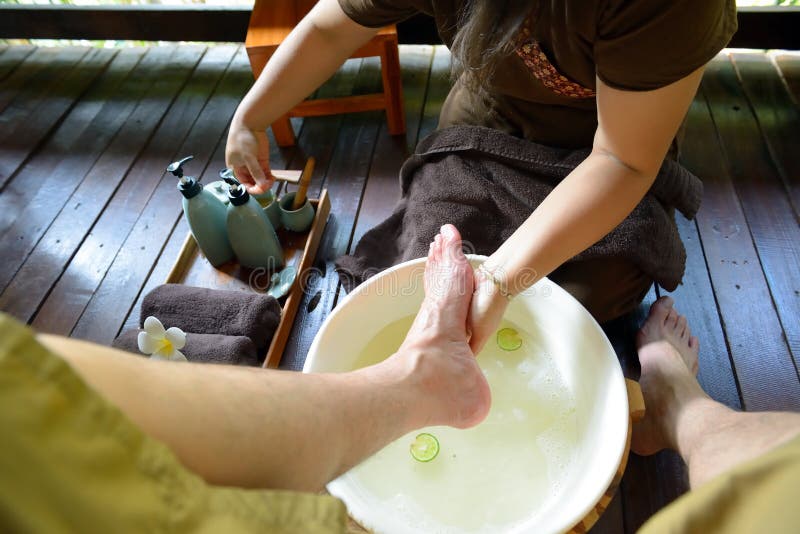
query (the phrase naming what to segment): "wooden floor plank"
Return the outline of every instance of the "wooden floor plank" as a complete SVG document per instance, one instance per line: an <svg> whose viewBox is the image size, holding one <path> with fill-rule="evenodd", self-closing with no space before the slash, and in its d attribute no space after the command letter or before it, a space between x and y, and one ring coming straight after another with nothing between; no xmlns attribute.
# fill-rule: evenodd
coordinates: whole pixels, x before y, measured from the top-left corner
<svg viewBox="0 0 800 534"><path fill-rule="evenodd" d="M156 287L164 283L178 256L189 231L188 221L184 217L180 217L171 232L153 268L143 286L133 306L126 317L121 330L137 329L141 327L139 323L142 302L145 296Z"/></svg>
<svg viewBox="0 0 800 534"><path fill-rule="evenodd" d="M70 255L58 256L61 262L71 261L45 302L34 323L54 332L68 334L74 326L93 292L98 285L163 174L165 165L163 161L169 159L188 131L229 62L235 50L232 46L218 56L205 54L205 47L193 46L171 50L159 48L151 50L148 57L155 51L164 50L161 60L141 67L157 81L147 92L110 148L103 155L73 196L72 202L81 206L73 212L67 208L60 214L58 226L71 226L87 237L70 241ZM200 67L197 62L203 67L194 85L188 81ZM68 237L60 237L63 243Z"/></svg>
<svg viewBox="0 0 800 534"><path fill-rule="evenodd" d="M718 56L708 67L703 83L710 110L729 164L731 181L735 189L769 287L769 293L762 293L760 298L773 300L784 332L769 334L782 338L773 340L778 344L788 342L788 347L795 359L787 361L781 369L786 371L782 380L791 379L790 367L794 367L794 384L775 400L781 402L772 408L800 408L800 380L797 373L797 363L800 358L800 304L800 227L798 219L762 136L756 118L748 104L731 62L723 56ZM746 329L750 324L744 321L741 326ZM756 352L750 358L759 358Z"/></svg>
<svg viewBox="0 0 800 534"><path fill-rule="evenodd" d="M182 211L179 195L176 190L176 178L170 174L164 175L107 271L103 280L92 297L73 331L73 336L105 344L111 343L125 320L160 253L161 248ZM179 155L192 153L196 156L195 169L204 168L201 178L203 182L208 183L217 177L220 169L224 167L224 155L217 161L211 160L240 101L253 81L245 51L241 48L203 109L198 113L189 133L177 151L169 150L162 154L160 158L147 158L163 170L164 165Z"/></svg>
<svg viewBox="0 0 800 534"><path fill-rule="evenodd" d="M800 159L797 154L797 148L800 144L800 109L793 100L774 62L764 53L732 53L731 57L744 93L757 119L761 132L772 157L773 162L787 189L796 215L800 214Z"/></svg>
<svg viewBox="0 0 800 534"><path fill-rule="evenodd" d="M27 301L35 302L33 297L43 298L54 283L58 282L43 309L43 314L52 307L59 307L61 299L77 292L80 296L70 298L70 310L59 310L59 319L65 332L69 323L77 321L83 308L78 304L86 301L102 279L118 250L159 181L166 166L164 160L171 157L169 150L176 150L193 123L234 54L236 46L218 47L204 56L194 73L191 81L184 87L169 109L144 150L116 189L101 197L104 207L101 215L96 207L90 207L75 215L64 214L71 219L72 234L84 235L91 229L90 235L84 240L67 236L59 236L64 254L56 256L46 247L41 249L48 252L46 262L37 264L38 288L29 288L22 293ZM203 52L202 48L193 48L190 55L184 56L184 66L175 65L177 78L173 82L175 92L189 75ZM52 233L57 234L66 224L55 224ZM36 309L29 306L26 312L31 315ZM158 118L164 113L160 109ZM91 274L86 273L89 265ZM107 196L113 193L109 202ZM175 57L176 62L183 58ZM67 268L62 277L61 271Z"/></svg>
<svg viewBox="0 0 800 534"><path fill-rule="evenodd" d="M388 216L400 197L399 170L416 145L424 109L433 56L433 47L421 47L415 46L406 51L401 48L401 70L407 131L405 136L391 136L385 124L381 127L375 149L376 156L370 168L349 252L351 252L366 231L380 223Z"/></svg>
<svg viewBox="0 0 800 534"><path fill-rule="evenodd" d="M697 336L700 342L698 381L709 396L734 409L741 409L742 405L737 382L721 323L721 317L718 310L696 223L677 213L676 217L679 231L687 252L687 264L682 283L673 293L662 291L662 295L669 295L674 298L676 309L687 318L693 335ZM690 124L687 134L687 142L695 142ZM702 151L703 143L697 145L697 152Z"/></svg>
<svg viewBox="0 0 800 534"><path fill-rule="evenodd" d="M375 151L377 156L373 162L365 189L354 235L349 252L354 248L365 232L386 218L400 197L399 170L408 154L412 153L418 141L436 128L441 107L449 91L450 54L445 46L437 46L430 49L415 46L401 56L404 91L407 119L407 133L405 139L389 136L384 127L381 131Z"/></svg>
<svg viewBox="0 0 800 534"><path fill-rule="evenodd" d="M34 158L30 160L0 196L0 217L1 221L0 254L3 258L4 268L0 273L0 290L5 289L11 279L69 200L74 191L95 163L98 157L107 147L135 107L142 94L155 79L138 73L136 69L144 51L132 50L119 54L101 80L73 110ZM153 56L153 69L163 58L157 54ZM71 209L77 209L81 206L73 204Z"/></svg>
<svg viewBox="0 0 800 534"><path fill-rule="evenodd" d="M89 47L55 47L51 48L39 47L31 54L0 85L0 123L3 127L0 132L5 133L20 120L23 120L50 90L58 86L59 76L67 72L89 52Z"/></svg>
<svg viewBox="0 0 800 534"><path fill-rule="evenodd" d="M12 74L15 70L36 48L35 46L27 45L17 45L15 46L6 46L0 58L0 82L3 82L8 76Z"/></svg>
<svg viewBox="0 0 800 534"><path fill-rule="evenodd" d="M672 293L661 292L673 296L678 310L687 317L695 335L701 340L700 371L698 378L705 391L714 398L733 408L741 408L741 401L716 307L701 245L695 224L678 215L678 227L687 250L687 268L682 285ZM654 514L673 501L688 490L688 475L684 464L678 455L672 452L663 452L651 457L631 456L623 483L625 532L634 533ZM693 122L699 117L690 117L684 145L691 145L690 156L704 152L704 145ZM654 299L652 292L640 308L638 317L621 336L630 344L627 350L631 351L636 327L646 316L645 310Z"/></svg>
<svg viewBox="0 0 800 534"><path fill-rule="evenodd" d="M38 106L52 97L58 98L61 80L76 68L88 56L96 55L97 49L76 46L70 47L48 49L38 48L0 87L0 140L5 141L19 125L23 124L32 117L34 111Z"/></svg>
<svg viewBox="0 0 800 534"><path fill-rule="evenodd" d="M42 83L41 78L46 76L39 74L47 67L51 65L53 58L57 56L59 50L49 48L45 49L34 47L31 54L29 54L9 72L0 85L0 114L28 85L32 85L31 80L36 80L36 76L40 75L39 85Z"/></svg>
<svg viewBox="0 0 800 534"><path fill-rule="evenodd" d="M339 134L346 115L336 115L306 118L298 139L297 148L289 164L289 168L302 169L308 157L314 157L316 164L308 190L309 197L318 197L326 180L327 172L336 147L335 139ZM363 63L363 59L350 59L337 72L317 93L318 98L328 98L348 95L353 93L358 75Z"/></svg>
<svg viewBox="0 0 800 534"><path fill-rule="evenodd" d="M690 221L678 213L675 218L687 253L687 263L682 283L673 293L661 292L674 297L676 308L687 317L692 333L700 340L699 367L698 380L705 391L713 398L734 409L742 409L742 402L736 376L722 325L722 318L719 312L701 238L696 221ZM725 172L722 160L714 158L714 154L719 155L719 146L713 123L706 107L703 95L699 95L686 117L684 136L681 146L680 163L704 180ZM707 221L705 208L701 205L700 217ZM719 263L719 258L714 257L710 259ZM723 167L714 168L714 163Z"/></svg>
<svg viewBox="0 0 800 534"><path fill-rule="evenodd" d="M774 59L781 72L781 75L793 100L797 106L800 106L800 52L795 52L791 53L785 52L779 52L774 55Z"/></svg>
<svg viewBox="0 0 800 534"><path fill-rule="evenodd" d="M698 141L682 149L682 161L704 181L703 204L697 216L697 223L715 296L723 322L726 338L740 388L743 409L762 410L796 407L800 390L790 354L770 294L743 211L729 174L729 161L720 146L710 117L705 94L701 94L689 110L689 119L696 129L695 137Z"/></svg>
<svg viewBox="0 0 800 534"><path fill-rule="evenodd" d="M53 129L75 104L78 98L105 69L118 51L113 49L92 49L78 64L66 71L58 73L59 81L57 88L50 88L48 92L27 115L20 115L19 120L4 124L0 138L0 190L4 187L18 169L30 156L48 134ZM0 120L4 120L11 109L15 107L18 99L0 116Z"/></svg>
<svg viewBox="0 0 800 534"><path fill-rule="evenodd" d="M6 288L3 299L14 303L14 313L27 320L84 239L139 152L148 141L168 106L177 93L191 69L179 66L172 67L167 63L171 59L198 59L203 49L170 47L153 51L139 64L119 90L127 92L127 99L120 99L119 105L102 111L101 123L111 127L102 135L115 134L114 138L95 161L86 175L67 176L64 183L40 190L14 225L4 237L2 243L10 242L8 247L3 247L15 267L26 261L28 275L21 275L18 279L24 287ZM0 274L0 280L4 285L13 270ZM115 220L108 224L109 228L114 228L123 221ZM28 254L34 250L37 254L27 262ZM84 132L87 137L93 134L93 128ZM96 145L90 152L98 150L101 145ZM107 117L115 112L119 113L117 117ZM132 92L138 89L145 94Z"/></svg>
<svg viewBox="0 0 800 534"><path fill-rule="evenodd" d="M270 162L272 169L302 169L309 157L314 157L316 162L308 192L310 198L318 197L325 179L325 175L335 144L329 141L335 138L343 120L343 115L333 115L304 118L295 117L291 119L296 136L296 144L289 147L277 147L271 128L267 129L270 146ZM329 80L310 96L310 98L325 98L351 95L354 83L362 61L361 59L350 59L345 62ZM272 187L275 194L279 196L289 191L288 184L277 183Z"/></svg>
<svg viewBox="0 0 800 534"><path fill-rule="evenodd" d="M379 127L385 121L383 112L368 112L347 115L338 136L335 152L327 173L325 184L331 199L331 214L320 244L315 266L319 275L310 277L306 284L306 289L280 367L284 369L301 370L310 344L335 301L338 277L334 270L333 261L346 252L350 242L360 201L373 153ZM380 73L379 62L371 58L363 61L355 88L357 92L376 91L380 86Z"/></svg>
<svg viewBox="0 0 800 534"><path fill-rule="evenodd" d="M153 81L111 144L73 194L69 203L59 215L50 240L60 240L70 246L65 254L56 256L60 265L69 264L45 301L34 323L45 331L63 334L68 334L106 269L159 179L164 167L158 169L156 176L140 171L144 155L150 154L153 159L160 159L152 152L171 148L168 143L170 136L163 133L171 126L181 128L167 112L179 94L186 94L185 83L205 51L202 46L182 47L174 48L157 48L150 51L142 63L142 68ZM160 61L144 64L154 52L160 57ZM73 227L73 232L57 237L57 232ZM201 94L208 94L209 88L198 88ZM52 280L53 272L49 270L48 279Z"/></svg>
<svg viewBox="0 0 800 534"><path fill-rule="evenodd" d="M130 48L120 51L110 65L50 136L39 151L26 163L0 195L0 235L6 232L16 218L25 218L28 226L35 225L25 213L30 210L57 212L106 146L124 120L127 100L140 97L141 91L130 94L123 92L120 86L124 81L129 85L133 70L145 52L145 48ZM38 208L43 189L45 196L57 204L48 204L48 208Z"/></svg>
<svg viewBox="0 0 800 534"><path fill-rule="evenodd" d="M786 83L776 65L767 54L759 53L736 53L731 56L743 91L757 119L761 132L772 157L772 161L779 173L787 190L796 216L800 213L800 160L796 150L800 143L800 109L788 91ZM796 363L800 344L800 330L795 319L800 311L800 269L794 264L794 275L788 284L772 289L778 293L774 298ZM785 65L794 65L796 70L800 73L800 55L786 56ZM780 198L779 205L785 205L777 188L771 187L771 192ZM784 208L784 213L788 216L788 210ZM791 66L786 70L791 74Z"/></svg>

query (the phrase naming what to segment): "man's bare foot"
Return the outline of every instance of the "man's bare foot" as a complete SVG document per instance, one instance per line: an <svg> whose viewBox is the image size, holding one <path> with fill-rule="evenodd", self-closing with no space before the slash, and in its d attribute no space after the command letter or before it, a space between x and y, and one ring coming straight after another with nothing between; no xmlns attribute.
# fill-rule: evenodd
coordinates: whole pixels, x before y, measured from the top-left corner
<svg viewBox="0 0 800 534"><path fill-rule="evenodd" d="M698 368L698 339L692 335L685 317L680 315L673 307L673 300L669 297L662 297L651 306L650 314L637 335L638 354L641 365L640 383L645 401L646 417L633 426L632 450L641 455L649 455L665 448L676 448L675 423L683 407L693 400L700 398L707 398L696 379Z"/></svg>
<svg viewBox="0 0 800 534"><path fill-rule="evenodd" d="M393 358L402 363L418 391L421 412L425 415L420 426L443 424L465 429L480 423L487 415L492 401L489 386L467 342L466 320L474 284L472 268L462 252L460 235L453 225L445 225L430 247L424 278L426 297L401 347Z"/></svg>

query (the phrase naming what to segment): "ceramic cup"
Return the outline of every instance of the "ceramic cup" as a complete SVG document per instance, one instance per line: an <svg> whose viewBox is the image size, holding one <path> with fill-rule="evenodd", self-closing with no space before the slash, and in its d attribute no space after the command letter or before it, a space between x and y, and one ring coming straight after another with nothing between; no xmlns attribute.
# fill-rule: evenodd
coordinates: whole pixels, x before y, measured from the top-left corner
<svg viewBox="0 0 800 534"><path fill-rule="evenodd" d="M261 206L268 217L274 229L277 230L281 227L280 214L280 209L273 191L269 190L263 193L251 195Z"/></svg>
<svg viewBox="0 0 800 534"><path fill-rule="evenodd" d="M283 196L279 202L280 212L280 219L284 227L291 231L302 232L308 229L313 221L314 217L314 208L307 199L302 207L296 210L291 209L296 193L292 192Z"/></svg>
<svg viewBox="0 0 800 534"><path fill-rule="evenodd" d="M278 204L277 200L273 199L269 204L263 207L263 209L267 215L273 227L277 231L282 225L281 214L281 210Z"/></svg>

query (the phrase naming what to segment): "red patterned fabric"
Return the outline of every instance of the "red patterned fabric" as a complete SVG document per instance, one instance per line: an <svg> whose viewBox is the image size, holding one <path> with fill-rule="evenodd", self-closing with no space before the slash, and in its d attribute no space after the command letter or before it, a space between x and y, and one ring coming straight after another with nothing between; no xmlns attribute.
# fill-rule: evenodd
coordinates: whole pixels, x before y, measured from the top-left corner
<svg viewBox="0 0 800 534"><path fill-rule="evenodd" d="M537 41L532 37L530 17L522 26L518 39L519 45L515 51L529 69L534 77L538 79L543 85L558 95L573 98L592 98L596 96L595 91L570 80L560 73L551 63Z"/></svg>
<svg viewBox="0 0 800 534"><path fill-rule="evenodd" d="M565 97L578 98L592 98L597 95L594 91L570 80L558 72L550 62L536 40L530 40L516 49L517 55L522 59L533 75L546 87L555 93Z"/></svg>

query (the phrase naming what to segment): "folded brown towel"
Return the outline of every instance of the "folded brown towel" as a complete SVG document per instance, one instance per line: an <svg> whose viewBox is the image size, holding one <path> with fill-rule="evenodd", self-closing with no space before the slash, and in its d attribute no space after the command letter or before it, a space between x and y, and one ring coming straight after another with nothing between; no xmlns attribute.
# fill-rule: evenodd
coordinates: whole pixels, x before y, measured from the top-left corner
<svg viewBox="0 0 800 534"><path fill-rule="evenodd" d="M336 263L343 284L348 291L374 274L393 265L426 255L431 242L442 224L452 223L459 229L469 252L490 255L519 227L560 181L588 156L589 150L555 149L517 138L496 130L474 126L455 126L436 131L419 143L415 152L404 164L400 172L402 198L388 219L366 233L356 247L353 255L339 258ZM666 160L649 192L628 217L606 237L573 259L577 260L608 257L620 257L632 261L667 290L675 289L683 276L686 254L674 221L673 208L692 218L698 210L702 194L702 185L698 178L672 160Z"/></svg>
<svg viewBox="0 0 800 534"><path fill-rule="evenodd" d="M269 344L280 320L281 308L276 299L268 295L252 292L217 290L174 284L165 284L155 288L143 299L140 318L140 327L148 316L155 316L167 327L177 327L187 332L202 334L219 334L229 336L245 336L251 339L258 349L262 349Z"/></svg>
<svg viewBox="0 0 800 534"><path fill-rule="evenodd" d="M248 338L243 336L229 336L213 334L186 333L186 345L180 350L190 362L211 363L250 366L259 366L255 344ZM144 356L139 350L137 341L139 330L126 330L112 342L114 347Z"/></svg>

